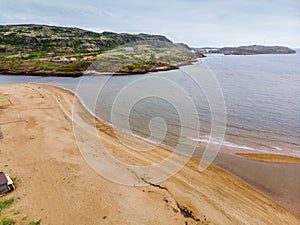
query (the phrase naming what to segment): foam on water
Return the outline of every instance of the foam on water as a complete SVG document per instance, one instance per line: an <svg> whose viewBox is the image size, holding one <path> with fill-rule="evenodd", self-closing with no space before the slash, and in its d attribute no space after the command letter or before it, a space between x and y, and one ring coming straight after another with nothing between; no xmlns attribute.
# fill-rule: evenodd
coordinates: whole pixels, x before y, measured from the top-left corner
<svg viewBox="0 0 300 225"><path fill-rule="evenodd" d="M268 152L268 151L260 149L257 149L250 147L242 145L238 145L230 142L224 141L219 141L216 139L210 137L200 138L198 139L187 137L187 139L198 142L205 143L211 143L222 146L233 148L242 149L252 151L264 152Z"/></svg>

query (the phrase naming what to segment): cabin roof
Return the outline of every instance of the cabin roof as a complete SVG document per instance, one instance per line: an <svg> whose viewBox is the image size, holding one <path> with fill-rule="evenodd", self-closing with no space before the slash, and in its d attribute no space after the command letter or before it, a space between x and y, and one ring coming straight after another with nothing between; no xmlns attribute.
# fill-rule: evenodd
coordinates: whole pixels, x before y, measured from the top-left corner
<svg viewBox="0 0 300 225"><path fill-rule="evenodd" d="M0 172L0 186L8 183L8 181L6 175L2 172Z"/></svg>

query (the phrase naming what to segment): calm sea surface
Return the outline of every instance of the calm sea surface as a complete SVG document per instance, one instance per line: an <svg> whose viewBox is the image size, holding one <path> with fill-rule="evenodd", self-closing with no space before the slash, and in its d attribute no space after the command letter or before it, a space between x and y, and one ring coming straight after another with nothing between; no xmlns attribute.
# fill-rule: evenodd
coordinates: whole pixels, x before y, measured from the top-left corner
<svg viewBox="0 0 300 225"><path fill-rule="evenodd" d="M300 51L296 54L288 55L227 56L219 55L210 55L206 58L201 60L208 66L220 85L225 100L227 121L225 139L222 144L229 147L243 150L279 153L300 156ZM88 76L81 78L68 78L15 76L0 76L0 84L27 82L33 82L51 84L63 87L70 90L75 91L80 82L80 89L79 96L87 107L103 120L108 123L112 123L112 109L116 117L129 121L130 128L133 133L144 138L149 139L151 131L167 128L167 132L162 144L175 148L181 135L181 128L186 125L181 124L181 115L175 106L185 105L183 99L178 97L178 102L169 103L168 99L177 94L176 89L157 81L161 78L172 82L185 91L196 106L197 117L201 125L199 138L193 140L203 143L207 142L210 136L210 126L211 115L210 106L204 94L192 79L181 70L145 75L123 76ZM152 95L138 100L130 109L129 114L125 106L133 99L139 97L145 88L145 81ZM121 93L124 107L112 107ZM182 112L185 116L189 116L190 111L187 109ZM190 128L191 137L193 137L194 128ZM156 141L154 133L150 140ZM98 96L95 102L91 96ZM189 134L182 137L189 139ZM131 89L129 92L120 92ZM154 121L153 118L162 118ZM152 79L140 79L148 77ZM194 118L195 114L190 116Z"/></svg>

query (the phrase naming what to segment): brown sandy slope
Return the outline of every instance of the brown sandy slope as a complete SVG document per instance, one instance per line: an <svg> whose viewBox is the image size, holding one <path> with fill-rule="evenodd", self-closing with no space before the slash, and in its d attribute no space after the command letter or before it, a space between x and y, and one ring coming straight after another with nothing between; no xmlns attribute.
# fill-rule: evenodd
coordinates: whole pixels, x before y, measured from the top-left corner
<svg viewBox="0 0 300 225"><path fill-rule="evenodd" d="M42 219L42 224L150 224L206 224L205 220L213 224L299 224L300 220L284 209L265 197L237 178L222 170L215 167L211 167L201 174L198 170L198 161L193 159L176 175L156 186L152 185L145 187L128 187L111 182L101 176L88 166L77 147L72 130L71 116L73 100L73 95L58 88L43 85L25 84L0 86L0 93L9 95L9 99L14 104L3 108L0 113L0 129L3 133L5 139L0 140L0 150L1 168L13 176L17 176L17 190L6 197L21 197L13 207L20 210L20 215L14 215L22 225L21 218L26 213L30 219ZM128 163L146 165L159 161L171 153L163 148L157 148L149 152L132 152L122 145L114 136L111 128L98 121L97 126L102 140L120 160L124 160ZM128 136L128 140L137 145L144 144L141 140ZM92 119L90 115L82 108L80 113L87 119ZM193 213L181 213L186 208ZM15 123L3 124L11 121L20 121ZM142 177L135 177L142 182ZM186 218L187 215L194 218Z"/></svg>

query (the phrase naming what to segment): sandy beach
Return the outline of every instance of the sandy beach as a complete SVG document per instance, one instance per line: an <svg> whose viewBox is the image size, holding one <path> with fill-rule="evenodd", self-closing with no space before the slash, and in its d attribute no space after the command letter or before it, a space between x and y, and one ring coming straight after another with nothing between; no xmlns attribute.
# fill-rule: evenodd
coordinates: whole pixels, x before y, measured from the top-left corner
<svg viewBox="0 0 300 225"><path fill-rule="evenodd" d="M76 143L71 119L73 103L80 105L74 95L67 91L51 86L25 83L27 84L0 85L0 94L7 96L0 101L0 130L3 134L0 144L1 169L8 173L13 177L17 177L16 182L17 189L12 193L4 198L20 197L13 207L21 212L15 216L11 211L4 212L9 215L13 215L20 224L27 224L20 219L25 215L34 220L41 219L43 224L190 224L300 224L299 202L295 199L280 205L276 202L284 201L284 195L276 197L276 192L272 195L269 188L263 195L252 187L272 174L272 179L266 187L273 185L276 179L286 175L276 172L284 170L288 173L294 171L286 181L289 188L286 192L292 192L296 198L298 194L299 172L298 159L281 156L263 155L245 155L235 156L222 153L217 159L216 166L211 166L203 172L198 171L199 161L194 158L190 159L185 167L169 179L158 184L151 184L143 187L121 185L110 181L99 174L87 163ZM131 151L116 138L113 129L100 121L94 119L81 105L80 115L88 120L95 120L98 133L102 141L119 160L133 165L147 165L161 161L172 153L168 150L159 146L148 152ZM123 134L127 140L137 145L149 145L144 141L135 137ZM250 182L256 168L269 168L269 173L258 173L256 181ZM137 182L145 182L145 178L136 176ZM185 156L177 155L178 161ZM101 155L91 155L88 157L101 157ZM284 187L279 187L278 192L282 191ZM291 185L294 178L296 186ZM227 168L228 172L218 167ZM242 180L249 180L249 185ZM290 206L294 210L286 210Z"/></svg>

